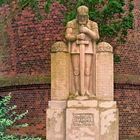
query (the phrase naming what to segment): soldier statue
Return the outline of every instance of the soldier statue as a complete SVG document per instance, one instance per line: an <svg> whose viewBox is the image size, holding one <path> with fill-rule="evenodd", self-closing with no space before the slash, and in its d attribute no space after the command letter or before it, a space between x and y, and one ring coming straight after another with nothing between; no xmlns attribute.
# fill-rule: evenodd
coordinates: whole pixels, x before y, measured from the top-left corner
<svg viewBox="0 0 140 140"><path fill-rule="evenodd" d="M94 68L92 68L93 61L93 55L94 55L96 50L95 45L96 47L96 42L99 38L98 27L97 23L90 20L89 19L89 11L88 7L84 6L80 6L77 10L77 18L67 23L66 32L65 37L69 45L69 51L71 55L71 60L73 72L74 80L75 92L74 94L78 96L90 96L91 94L89 90L90 84L90 77L93 70L94 72Z"/></svg>

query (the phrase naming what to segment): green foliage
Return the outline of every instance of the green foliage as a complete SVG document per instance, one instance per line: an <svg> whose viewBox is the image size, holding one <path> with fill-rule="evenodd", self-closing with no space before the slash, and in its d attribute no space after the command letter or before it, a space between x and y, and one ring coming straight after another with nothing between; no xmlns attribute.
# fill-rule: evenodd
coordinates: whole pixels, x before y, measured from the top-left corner
<svg viewBox="0 0 140 140"><path fill-rule="evenodd" d="M100 40L103 40L104 37L108 37L108 38L112 39L116 38L118 42L124 43L126 40L128 32L129 29L133 29L133 25L134 17L132 12L134 7L133 4L133 0L129 0L128 2L129 4L128 11L125 11L124 9L125 1L123 0L74 0L76 1L70 0L58 0L58 2L66 7L67 11L65 14L64 24L73 19L76 17L76 9L81 5L86 5L89 9L90 13L89 14L90 19L95 21L97 22L99 26L100 36ZM45 6L45 10L48 14L51 5L53 2L53 0L48 0Z"/></svg>
<svg viewBox="0 0 140 140"><path fill-rule="evenodd" d="M90 19L95 21L98 23L100 32L100 37L101 41L104 37L114 38L117 38L118 40L119 41L124 42L126 39L128 31L128 29L133 29L133 23L134 17L132 12L134 7L133 4L133 0L129 0L128 2L129 6L128 8L128 12L127 12L124 10L125 0L58 0L59 3L66 7L67 11L65 13L65 17L64 22L65 24L76 17L76 9L81 5L85 5L90 8L89 9L90 13L89 12ZM21 7L19 8L23 9L28 6L30 6L34 11L39 20L42 20L42 16L40 14L38 6L37 0L19 0L18 7ZM52 4L55 1L53 0L47 0L45 6L45 11L48 13ZM0 0L0 5L5 4L9 4L13 1L11 0Z"/></svg>
<svg viewBox="0 0 140 140"><path fill-rule="evenodd" d="M4 4L9 4L13 1L11 0L0 0L0 6Z"/></svg>
<svg viewBox="0 0 140 140"><path fill-rule="evenodd" d="M19 126L15 124L16 122L17 121L24 117L27 113L27 110L25 113L19 114L21 115L16 114L16 110L15 112L16 107L15 105L11 106L10 105L10 101L11 97L10 95L5 97L1 100L0 101L0 132L5 132L7 128L8 128L12 126L13 127L17 127ZM27 124L23 124L22 126L27 126Z"/></svg>
<svg viewBox="0 0 140 140"><path fill-rule="evenodd" d="M49 83L50 85L51 79L52 78L45 76L31 76L27 75L29 76L18 76L14 77L4 76L0 76L0 87L12 86L17 85L33 84L45 83Z"/></svg>
<svg viewBox="0 0 140 140"><path fill-rule="evenodd" d="M78 0L75 2L76 1L59 0L60 4L63 4L68 10L66 14L65 15L65 20L64 22L65 24L76 17L76 10L78 6L83 5L85 5L90 8L89 9L90 13L89 12L90 19L95 21L98 23L100 32L100 37L101 41L104 37L113 38L118 38L118 40L122 42L126 39L128 31L128 29L133 29L133 21L134 19L132 11L133 9L133 0L129 0L129 10L127 15L126 12L124 9L125 1L123 0L107 0L109 1L103 0Z"/></svg>
<svg viewBox="0 0 140 140"><path fill-rule="evenodd" d="M44 5L46 13L49 13L50 11L50 7L54 1L53 0L49 0L45 3L45 7Z"/></svg>
<svg viewBox="0 0 140 140"><path fill-rule="evenodd" d="M115 63L119 64L121 61L121 57L119 55L115 54L114 57L114 59Z"/></svg>
<svg viewBox="0 0 140 140"><path fill-rule="evenodd" d="M21 114L17 114L15 110L16 110L16 106L15 105L11 106L10 103L11 95L9 94L10 95L6 96L0 100L0 140L41 140L41 138L37 138L21 137L13 135L8 135L6 132L7 129L11 127L17 128L21 127L25 127L29 125L25 123L26 124L17 124L16 122L24 117L28 112L28 111L25 112Z"/></svg>
<svg viewBox="0 0 140 140"><path fill-rule="evenodd" d="M26 137L28 136L24 137L21 137L12 135L8 135L1 132L0 133L0 140L41 140L41 138L35 137Z"/></svg>
<svg viewBox="0 0 140 140"><path fill-rule="evenodd" d="M39 10L37 0L19 0L18 6L22 9L23 9L28 6L32 8L35 13L35 14L40 22L41 19L42 21L42 17Z"/></svg>

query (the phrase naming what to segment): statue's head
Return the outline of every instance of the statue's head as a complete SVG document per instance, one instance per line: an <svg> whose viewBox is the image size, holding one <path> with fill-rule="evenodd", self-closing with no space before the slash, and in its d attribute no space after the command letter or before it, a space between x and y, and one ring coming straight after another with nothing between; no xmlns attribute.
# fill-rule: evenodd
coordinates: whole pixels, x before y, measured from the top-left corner
<svg viewBox="0 0 140 140"><path fill-rule="evenodd" d="M84 6L80 6L79 8L78 6L77 13L77 20L80 25L86 25L89 19L89 14L88 16L89 11L88 7Z"/></svg>

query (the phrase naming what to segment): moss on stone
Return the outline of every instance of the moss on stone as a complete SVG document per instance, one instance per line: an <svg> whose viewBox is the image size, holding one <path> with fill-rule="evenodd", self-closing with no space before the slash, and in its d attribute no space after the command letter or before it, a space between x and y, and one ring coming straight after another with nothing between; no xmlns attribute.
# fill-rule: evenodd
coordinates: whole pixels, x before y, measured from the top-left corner
<svg viewBox="0 0 140 140"><path fill-rule="evenodd" d="M0 76L0 87L10 86L21 85L36 84L47 84L51 82L50 77L46 76L20 76L12 77L4 76Z"/></svg>

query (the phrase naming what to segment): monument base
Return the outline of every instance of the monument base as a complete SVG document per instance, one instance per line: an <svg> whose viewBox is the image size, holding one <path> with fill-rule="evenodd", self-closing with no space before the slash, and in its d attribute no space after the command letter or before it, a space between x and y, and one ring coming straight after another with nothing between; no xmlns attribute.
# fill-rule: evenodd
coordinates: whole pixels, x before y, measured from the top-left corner
<svg viewBox="0 0 140 140"><path fill-rule="evenodd" d="M118 123L118 110L115 101L108 101L88 100L83 100L85 101L77 100L69 100L67 101L50 101L49 104L49 109L47 109L47 140L118 140L118 130L119 132Z"/></svg>
<svg viewBox="0 0 140 140"><path fill-rule="evenodd" d="M116 102L114 101L100 101L94 100L80 101L72 100L67 102L66 117L66 140L118 140L118 110L116 106Z"/></svg>

